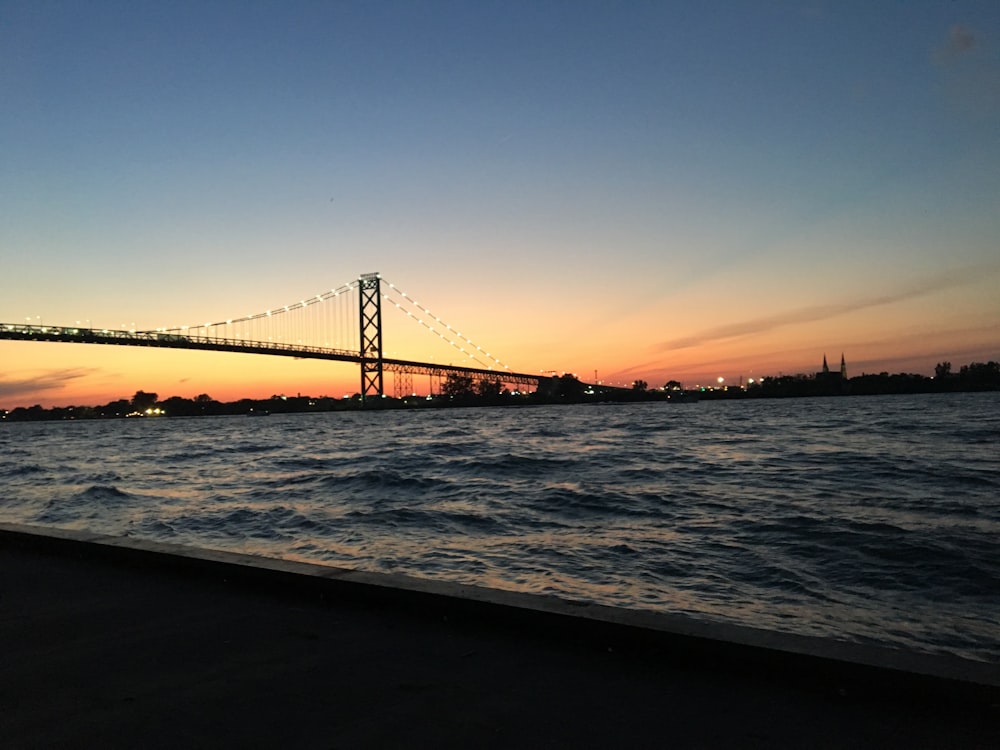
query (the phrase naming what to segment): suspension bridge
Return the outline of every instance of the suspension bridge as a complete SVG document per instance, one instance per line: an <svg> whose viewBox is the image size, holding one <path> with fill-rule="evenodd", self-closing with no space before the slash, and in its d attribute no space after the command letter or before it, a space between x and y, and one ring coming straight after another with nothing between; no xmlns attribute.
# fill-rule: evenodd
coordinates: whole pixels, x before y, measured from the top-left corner
<svg viewBox="0 0 1000 750"><path fill-rule="evenodd" d="M271 355L355 363L360 366L360 393L362 401L385 396L385 374L392 373L396 397L411 394L414 375L427 375L442 380L452 375L536 388L552 375L513 372L499 360L376 273L368 273L342 286L281 307L222 321L145 330L10 323L0 323L0 339L183 349ZM396 309L439 337L476 366L445 364L400 359L383 356L383 305Z"/></svg>

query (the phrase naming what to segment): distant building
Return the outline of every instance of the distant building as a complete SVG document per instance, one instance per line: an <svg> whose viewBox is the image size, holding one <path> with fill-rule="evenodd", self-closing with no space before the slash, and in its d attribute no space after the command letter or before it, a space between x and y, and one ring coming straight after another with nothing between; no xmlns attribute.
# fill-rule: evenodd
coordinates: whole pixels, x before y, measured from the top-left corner
<svg viewBox="0 0 1000 750"><path fill-rule="evenodd" d="M847 371L845 358L842 352L839 371L831 371L828 365L826 355L823 356L822 370L816 373L815 378L816 383L825 391L841 391L846 384L847 380Z"/></svg>

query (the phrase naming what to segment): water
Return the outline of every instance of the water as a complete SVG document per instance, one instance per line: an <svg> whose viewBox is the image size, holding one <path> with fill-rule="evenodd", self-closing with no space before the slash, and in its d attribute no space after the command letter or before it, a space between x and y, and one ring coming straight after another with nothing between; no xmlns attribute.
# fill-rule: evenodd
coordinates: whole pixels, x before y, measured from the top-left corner
<svg viewBox="0 0 1000 750"><path fill-rule="evenodd" d="M538 593L623 607L685 613L704 619L998 662L1000 648L1000 393L826 399L338 413L282 416L0 424L0 520L75 529Z"/></svg>

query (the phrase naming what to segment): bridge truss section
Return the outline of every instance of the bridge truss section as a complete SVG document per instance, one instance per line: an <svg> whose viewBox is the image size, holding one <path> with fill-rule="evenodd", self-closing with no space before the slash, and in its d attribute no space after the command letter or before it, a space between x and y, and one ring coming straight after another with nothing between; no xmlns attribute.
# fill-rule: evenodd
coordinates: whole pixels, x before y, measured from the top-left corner
<svg viewBox="0 0 1000 750"><path fill-rule="evenodd" d="M359 282L360 356L361 372L361 396L363 404L369 397L383 398L384 390L381 304L380 278L378 273L369 273L360 275Z"/></svg>
<svg viewBox="0 0 1000 750"><path fill-rule="evenodd" d="M509 385L520 385L534 387L538 387L541 381L548 380L548 376L512 372L508 370L496 370L448 365L443 365L387 359L384 362L384 369L393 373L394 377L399 377L403 388L411 387L405 383L412 384L412 376L417 375L432 376L444 381L449 375L469 376L476 380L496 380Z"/></svg>

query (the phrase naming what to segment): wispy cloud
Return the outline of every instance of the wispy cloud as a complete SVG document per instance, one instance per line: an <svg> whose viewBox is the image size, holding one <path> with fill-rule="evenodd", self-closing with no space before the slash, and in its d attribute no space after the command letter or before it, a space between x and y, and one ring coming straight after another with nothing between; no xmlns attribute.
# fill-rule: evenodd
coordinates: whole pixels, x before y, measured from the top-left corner
<svg viewBox="0 0 1000 750"><path fill-rule="evenodd" d="M97 371L92 368L77 368L73 369L54 370L29 378L10 378L0 374L0 397L13 397L60 389L69 383L92 374Z"/></svg>
<svg viewBox="0 0 1000 750"><path fill-rule="evenodd" d="M998 270L998 265L954 270L935 275L892 293L837 303L799 308L708 329L696 334L662 342L654 346L655 351L674 351L714 342L767 332L783 327L826 320L845 314L888 305L921 297L948 289L966 285Z"/></svg>

